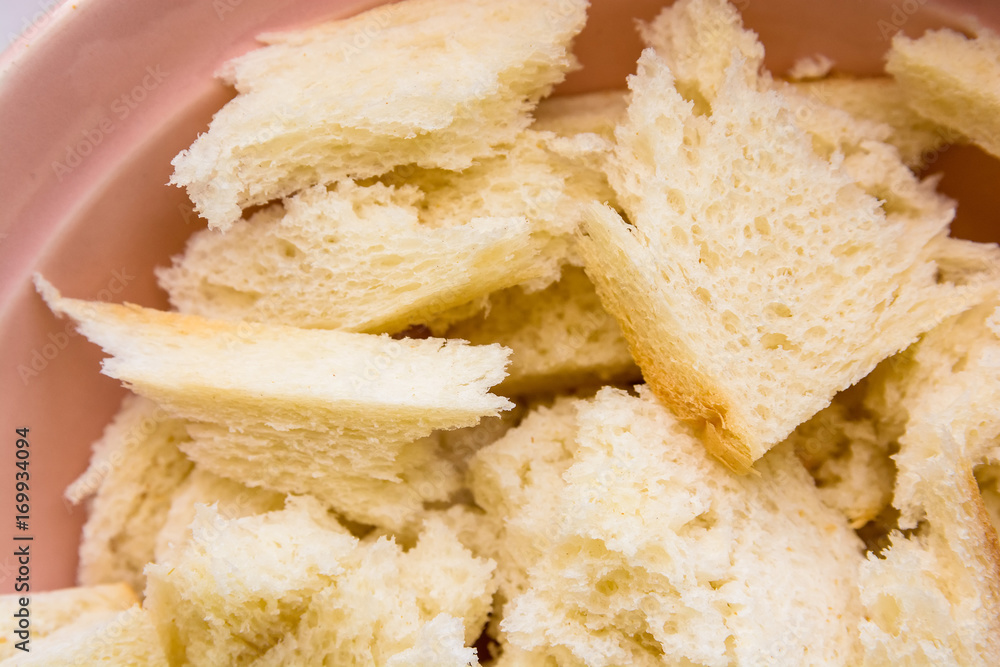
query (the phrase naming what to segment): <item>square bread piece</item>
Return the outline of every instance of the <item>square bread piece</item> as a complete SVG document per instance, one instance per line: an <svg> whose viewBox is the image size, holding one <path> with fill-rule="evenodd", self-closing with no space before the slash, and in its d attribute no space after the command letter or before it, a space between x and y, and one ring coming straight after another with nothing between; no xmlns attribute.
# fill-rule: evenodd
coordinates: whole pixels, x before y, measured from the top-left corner
<svg viewBox="0 0 1000 667"><path fill-rule="evenodd" d="M531 123L531 109L576 64L569 47L586 20L587 0L466 0L410 0L297 32L262 36L266 45L227 64L222 75L240 94L216 114L207 132L175 158L172 183L186 188L196 208L212 228L225 229L241 217L242 209L275 200L314 185L381 175L402 164L461 171L494 152L496 146L510 141ZM360 36L365 39L364 49L357 45Z"/></svg>

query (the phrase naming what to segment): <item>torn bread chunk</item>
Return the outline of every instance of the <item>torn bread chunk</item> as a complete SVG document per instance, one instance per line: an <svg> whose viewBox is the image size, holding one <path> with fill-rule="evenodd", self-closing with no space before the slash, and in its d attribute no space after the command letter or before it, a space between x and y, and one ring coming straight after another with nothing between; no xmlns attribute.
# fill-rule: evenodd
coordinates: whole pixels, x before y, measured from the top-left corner
<svg viewBox="0 0 1000 667"><path fill-rule="evenodd" d="M561 264L568 259L570 241L580 218L578 202L596 195L591 191L577 196L570 178L560 170L561 159L544 147L545 134L526 130L505 155L482 162L460 174L431 170L408 170L388 175L385 181L363 186L344 180L327 187L313 187L232 226L228 231L204 230L192 236L183 255L174 258L173 266L157 270L159 282L178 311L219 319L273 322L308 328L330 328L369 333L396 333L411 325L428 323L445 311L484 299L491 292L521 284L542 287L558 279Z"/></svg>
<svg viewBox="0 0 1000 667"><path fill-rule="evenodd" d="M463 656L467 662L441 664L469 664L475 660L475 650L468 648L484 625L493 593L492 562L471 556L440 521L426 526L416 546L405 552L389 539L358 541L330 516L316 500L306 497L290 497L284 510L226 520L211 507L199 506L192 528L192 540L162 564L150 566L147 599L172 662L196 665L389 664L406 664L406 656L422 655Z"/></svg>
<svg viewBox="0 0 1000 667"><path fill-rule="evenodd" d="M911 39L900 33L893 38L892 47L887 56L886 71L898 81L909 104L917 113L942 126L957 132L993 155L1000 157L1000 87L996 84L1000 76L1000 36L985 30L973 40L950 29L928 31L920 39Z"/></svg>
<svg viewBox="0 0 1000 667"><path fill-rule="evenodd" d="M184 450L208 470L243 483L282 492L313 493L336 508L339 486L352 477L400 485L400 472L415 467L429 478L419 479L404 493L433 494L451 481L437 471L453 469L416 442L437 430L470 426L513 405L488 390L503 379L509 351L497 345L471 346L461 341L396 339L383 336L220 321L144 308L66 299L40 278L38 284L54 312L74 318L81 332L112 356L103 362L103 372L163 407L172 416L193 422L186 427L192 438ZM388 516L410 517L415 506ZM213 467L214 460L233 464ZM360 462L357 467L343 466L344 462Z"/></svg>
<svg viewBox="0 0 1000 667"><path fill-rule="evenodd" d="M900 525L905 528L913 528L922 516L916 490L932 468L941 462L939 430L946 430L962 458L974 466L1000 460L1000 414L997 409L1000 398L1000 299L994 297L941 324L904 352L884 362L869 378L870 389L865 398L866 408L880 416L883 432L898 441L900 452L894 456L899 470L893 503L901 512Z"/></svg>
<svg viewBox="0 0 1000 667"><path fill-rule="evenodd" d="M580 268L567 266L560 281L544 290L528 293L518 287L494 294L485 313L455 325L447 331L447 337L465 339L476 345L498 343L513 350L509 376L496 389L506 395L536 394L602 384L636 382L642 377L632 358L617 322L603 308L591 282Z"/></svg>
<svg viewBox="0 0 1000 667"><path fill-rule="evenodd" d="M32 643L30 652L21 652L0 662L0 667L63 667L81 665L94 665L164 667L170 665L149 613L137 604L125 610L109 616L103 616L92 621L70 624Z"/></svg>
<svg viewBox="0 0 1000 667"><path fill-rule="evenodd" d="M918 665L991 666L1000 662L1000 544L968 462L945 428L932 432L937 449L933 466L921 466L920 479L914 488L912 501L920 504L926 520L908 537L897 531L890 536L891 544L880 558L870 554L860 573L861 597L866 613L859 626L865 665Z"/></svg>
<svg viewBox="0 0 1000 667"><path fill-rule="evenodd" d="M861 617L856 585L863 547L842 516L822 503L808 474L787 447L766 456L756 476L736 476L707 454L696 436L642 387L638 396L607 387L590 400L563 398L549 408L537 408L516 428L477 455L472 466L472 486L476 501L500 530L496 555L502 599L501 644L537 664L636 665L679 664L853 664L857 656L856 624Z"/></svg>
<svg viewBox="0 0 1000 667"><path fill-rule="evenodd" d="M192 439L184 445L184 452L202 468L260 491L268 489L285 493L308 493L322 500L349 520L394 531L415 530L427 503L448 501L461 488L461 474L443 448L440 432L405 443L390 441L391 433L386 433L386 440L371 439L371 435L340 431L334 433L300 430L276 432L257 429L234 432L220 425L193 423L187 427Z"/></svg>
<svg viewBox="0 0 1000 667"><path fill-rule="evenodd" d="M196 466L171 496L166 518L156 537L154 562L164 562L172 551L182 548L191 540L190 526L196 516L196 505L213 505L217 513L224 519L228 520L280 510L284 507L286 495L265 489L251 488Z"/></svg>
<svg viewBox="0 0 1000 667"><path fill-rule="evenodd" d="M961 139L957 133L919 115L908 106L905 95L898 82L889 77L872 77L864 78L832 77L813 81L795 82L794 88L809 99L846 111L856 118L885 124L891 128L891 133L885 138L886 142L896 147L903 162L916 170L934 161L943 147Z"/></svg>
<svg viewBox="0 0 1000 667"><path fill-rule="evenodd" d="M939 282L928 244L945 231L954 211L949 201L933 192L933 182L917 183L888 146L869 141L856 155L822 157L814 151L812 137L795 123L781 94L761 89L737 56L716 92L700 89L705 113L695 113L695 104L682 96L666 63L653 50L645 50L630 84L632 95L627 122L620 126L608 176L631 225L607 207L592 206L579 246L605 307L617 318L648 383L681 417L702 423L708 447L734 470L743 471L796 427L828 404L835 393L862 378L882 359L908 346L917 336L973 303L978 289ZM858 183L871 179L870 189L884 186L878 169L889 164L912 196L881 202Z"/></svg>
<svg viewBox="0 0 1000 667"><path fill-rule="evenodd" d="M138 602L135 591L128 583L122 583L82 586L31 594L28 609L30 624L30 641L27 645L34 651L40 640L71 625L90 625L107 619L131 607ZM5 619L14 619L22 606L19 601L25 597L22 592L0 596L0 615ZM7 630L0 639L0 660L25 654L14 645L21 640Z"/></svg>
<svg viewBox="0 0 1000 667"><path fill-rule="evenodd" d="M175 158L172 183L184 187L211 229L227 229L240 218L242 209L279 199L314 185L381 175L400 165L459 170L495 153L499 145L511 142L531 121L530 110L576 64L569 46L586 21L587 0L517 0L501 3L477 0L457 4L444 0L413 0L383 6L369 13L295 32L262 36L266 45L226 64L221 76L240 93L216 114L207 132ZM369 42L362 49L355 44L359 33ZM481 31L469 26L490 26ZM398 76L401 67L410 75Z"/></svg>
<svg viewBox="0 0 1000 667"><path fill-rule="evenodd" d="M126 581L140 594L146 588L143 567L154 558L157 535L165 523L173 495L191 471L192 464L178 446L188 440L184 420L175 419L153 402L131 394L125 398L119 411L98 442L87 470L66 490L66 498L76 504L91 496L79 553L78 582L88 586Z"/></svg>

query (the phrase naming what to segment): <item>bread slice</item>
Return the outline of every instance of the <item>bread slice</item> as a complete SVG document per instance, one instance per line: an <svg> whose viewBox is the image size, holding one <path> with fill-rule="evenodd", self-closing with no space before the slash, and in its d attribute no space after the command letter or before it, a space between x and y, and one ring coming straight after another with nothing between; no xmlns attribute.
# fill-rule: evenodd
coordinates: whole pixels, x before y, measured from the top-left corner
<svg viewBox="0 0 1000 667"><path fill-rule="evenodd" d="M519 286L492 295L486 313L456 324L448 330L447 337L464 339L478 345L498 343L512 350L512 361L508 377L496 389L507 395L520 395L562 391L583 385L636 382L642 377L630 354L617 322L603 309L592 284L581 268L567 267L559 282L543 290L527 294Z"/></svg>
<svg viewBox="0 0 1000 667"><path fill-rule="evenodd" d="M868 409L880 416L882 432L898 441L900 450L895 459L899 470L893 503L902 512L901 527L913 528L922 516L922 507L917 498L917 490L934 468L941 463L939 432L944 431L954 443L961 457L972 465L1000 460L1000 413L996 410L1000 399L1000 299L994 297L938 326L905 352L885 362L871 375L865 403Z"/></svg>
<svg viewBox="0 0 1000 667"><path fill-rule="evenodd" d="M196 505L214 505L217 513L223 518L228 520L280 510L284 507L285 495L264 489L255 489L216 475L196 466L171 496L166 519L156 536L154 562L165 562L172 551L183 548L191 539L190 526L196 517Z"/></svg>
<svg viewBox="0 0 1000 667"><path fill-rule="evenodd" d="M831 77L813 81L794 82L793 86L798 92L819 103L846 111L856 118L889 125L891 132L884 140L896 147L903 162L912 169L919 169L934 161L942 148L961 139L957 133L919 115L908 106L905 95L899 83L890 77L871 77L863 78Z"/></svg>
<svg viewBox="0 0 1000 667"><path fill-rule="evenodd" d="M865 651L865 665L996 665L1000 659L1000 544L983 502L968 460L962 457L958 446L944 430L939 432L937 456L933 466L925 466L914 495L925 511L926 521L909 538L896 531L891 537L891 546L880 559L870 555L861 572L861 596L867 616L859 625L860 635Z"/></svg>
<svg viewBox="0 0 1000 667"><path fill-rule="evenodd" d="M167 644L171 661L194 665L385 664L393 655L410 650L411 654L438 650L441 654L475 656L466 646L484 622L493 590L491 562L475 558L462 548L443 524L429 525L415 548L405 553L388 539L361 543L327 515L318 502L308 497L291 497L284 510L235 519L223 519L213 507L200 506L192 528L193 540L164 563L150 566L147 603Z"/></svg>
<svg viewBox="0 0 1000 667"><path fill-rule="evenodd" d="M31 594L29 603L30 635L29 646L33 652L42 640L65 627L78 624L88 625L111 617L129 608L139 600L129 583L120 583L68 588ZM0 614L9 624L21 607L20 601L24 596L23 592L0 596ZM20 640L8 629L0 638L0 660L27 655L14 646Z"/></svg>
<svg viewBox="0 0 1000 667"><path fill-rule="evenodd" d="M113 355L103 363L103 372L153 399L168 411L189 419L247 429L267 427L279 431L300 428L332 433L341 431L355 442L364 441L377 427L380 440L409 442L437 428L453 428L475 424L481 416L497 414L512 405L508 400L488 394L488 388L502 379L509 352L497 345L474 347L455 341L407 339L246 323L235 324L139 307L64 298L40 278L38 283L54 313L73 317L82 333Z"/></svg>
<svg viewBox="0 0 1000 667"><path fill-rule="evenodd" d="M183 255L174 258L173 266L157 271L159 281L178 311L220 319L271 322L310 328L330 328L373 333L395 333L411 325L432 321L439 313L485 297L491 292L524 283L540 288L556 280L580 216L571 210L576 204L556 156L545 149L543 133L528 131L503 155L459 173L407 169L386 176L389 186L378 182L363 187L350 181L309 189L234 225L225 233L207 229L192 236Z"/></svg>
<svg viewBox="0 0 1000 667"><path fill-rule="evenodd" d="M421 496L448 492L450 465L416 442L436 430L470 426L513 405L487 391L503 378L509 352L497 345L473 347L459 341L405 339L247 323L238 324L142 308L62 298L52 286L38 278L38 285L53 311L76 319L81 332L112 356L103 363L103 372L162 406L169 414L193 422L186 427L193 439L184 450L206 469L240 482L284 492L315 493L336 507L338 486L357 478L370 497L372 479L400 486L400 471L417 471L412 485L399 493ZM415 506L392 511L380 520L411 516ZM356 507L346 502L339 508L346 512ZM352 490L343 489L344 497L351 498Z"/></svg>
<svg viewBox="0 0 1000 667"><path fill-rule="evenodd" d="M677 89L664 59L647 49L630 84L633 91L627 123L619 127L609 178L632 225L606 207L592 207L580 248L605 307L617 318L648 383L681 417L704 424L706 445L734 470L745 471L762 454L830 402L833 395L866 375L880 360L906 347L921 333L974 302L977 289L938 283L928 243L943 233L954 212L949 202L933 192L933 182L918 183L899 163L892 149L871 141L845 160L835 152L827 159L815 153L811 136L796 125L782 96L749 81L745 62L736 58L717 93L699 88L709 110L699 115ZM891 199L881 202L865 190L885 187L885 168L896 164L892 174L904 177Z"/></svg>
<svg viewBox="0 0 1000 667"><path fill-rule="evenodd" d="M900 33L893 38L892 47L887 56L886 69L899 83L910 106L919 114L966 137L993 155L1000 157L1000 86L996 83L1000 77L1000 37L984 29L974 40L948 29L928 31L920 39L911 39Z"/></svg>
<svg viewBox="0 0 1000 667"><path fill-rule="evenodd" d="M461 474L449 458L438 433L409 442L394 442L344 430L334 433L305 430L274 432L255 430L233 432L220 425L192 424L187 427L193 439L184 446L184 452L202 468L260 491L268 489L283 493L312 494L349 520L397 532L417 529L426 503L447 501L460 490Z"/></svg>
<svg viewBox="0 0 1000 667"><path fill-rule="evenodd" d="M64 627L33 643L29 654L21 652L0 662L3 667L65 667L69 665L98 665L164 667L169 665L148 613L137 604L123 611L88 622L78 622Z"/></svg>
<svg viewBox="0 0 1000 667"><path fill-rule="evenodd" d="M741 15L734 5L726 0L680 0L660 12L653 21L637 25L646 46L655 50L664 61L674 77L673 87L686 99L692 103L697 114L709 111L712 103L721 93L728 77L738 78L749 88L763 90L770 87L771 77L763 68L764 50L755 33L743 28Z"/></svg>
<svg viewBox="0 0 1000 667"><path fill-rule="evenodd" d="M486 0L456 3L445 0L412 0L293 33L263 35L265 46L232 61L221 72L240 94L216 114L208 130L174 160L173 184L186 187L197 211L216 229L226 229L241 217L241 209L279 199L314 185L381 175L400 165L461 170L494 153L531 123L530 110L575 64L569 44L585 23L587 0L514 0L500 4ZM483 31L470 26L490 26Z"/></svg>
<svg viewBox="0 0 1000 667"><path fill-rule="evenodd" d="M759 465L760 476L735 476L707 454L699 439L641 386L637 396L607 387L590 400L563 399L529 414L522 424L474 457L471 478L476 501L501 528L497 559L503 605L502 641L529 664L647 665L660 664L854 664L858 656L855 629L861 613L855 585L863 547L840 513L823 505L812 481L788 447L770 453Z"/></svg>
<svg viewBox="0 0 1000 667"><path fill-rule="evenodd" d="M96 444L89 468L66 490L66 497L76 504L92 495L79 552L78 580L82 585L89 586L125 581L141 594L145 587L143 569L154 557L157 534L165 523L173 494L191 471L192 465L177 446L188 439L184 421L172 418L154 402L131 394L125 398L117 415Z"/></svg>

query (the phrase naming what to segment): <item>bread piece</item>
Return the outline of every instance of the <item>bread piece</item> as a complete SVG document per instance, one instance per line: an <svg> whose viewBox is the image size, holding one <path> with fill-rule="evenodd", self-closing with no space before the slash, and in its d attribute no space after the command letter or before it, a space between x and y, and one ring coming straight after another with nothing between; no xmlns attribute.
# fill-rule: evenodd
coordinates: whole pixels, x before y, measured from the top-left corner
<svg viewBox="0 0 1000 667"><path fill-rule="evenodd" d="M509 352L497 345L473 347L457 341L407 339L246 323L237 324L142 308L65 299L39 277L38 283L53 311L76 318L81 332L112 355L103 365L103 372L163 406L170 414L195 422L186 426L193 439L184 450L208 470L246 484L283 492L312 493L346 513L354 509L352 490L337 488L357 477L370 492L370 480L384 480L383 486L400 483L400 471L417 471L422 477L402 493L437 499L450 492L449 464L414 442L435 430L468 426L513 405L487 391L502 379ZM350 516L356 520L406 521L418 507L409 506L378 517ZM349 499L337 507L340 493Z"/></svg>
<svg viewBox="0 0 1000 667"><path fill-rule="evenodd" d="M788 439L786 445L793 448L797 456L815 480L818 494L827 505L842 511L852 527L857 529L874 520L892 504L896 468L890 456L894 452L892 444L880 430L878 420L858 405L853 387L846 396L844 392L835 397L831 405L797 428Z"/></svg>
<svg viewBox="0 0 1000 667"><path fill-rule="evenodd" d="M944 431L954 442L961 457L972 465L1000 460L1000 413L996 410L1000 399L1000 300L992 298L947 321L927 334L907 351L883 363L870 378L866 406L882 419L881 431L899 442L900 451L895 457L899 470L893 504L902 512L900 526L914 528L922 513L916 490L940 463L939 432Z"/></svg>
<svg viewBox="0 0 1000 667"><path fill-rule="evenodd" d="M903 163L914 169L920 168L933 161L942 147L959 139L955 132L924 118L913 111L907 104L905 95L898 82L889 77L849 78L844 77L832 77L814 81L795 82L794 87L798 92L819 103L842 109L857 118L885 124L892 128L885 140L897 148Z"/></svg>
<svg viewBox="0 0 1000 667"><path fill-rule="evenodd" d="M166 519L156 536L155 549L155 562L164 562L173 550L182 548L191 540L190 525L196 517L196 505L214 505L219 516L228 520L280 510L284 507L285 495L264 489L255 489L214 474L196 466L176 490L171 497Z"/></svg>
<svg viewBox="0 0 1000 667"><path fill-rule="evenodd" d="M172 496L190 472L192 465L177 446L188 439L183 420L173 419L153 402L131 394L125 398L118 413L93 448L94 452L88 468L66 491L66 497L76 504L92 495L79 552L78 581L85 586L126 581L140 594L146 586L142 568L154 558L156 536L166 521Z"/></svg>
<svg viewBox="0 0 1000 667"><path fill-rule="evenodd" d="M41 641L55 632L70 625L81 624L88 625L111 617L135 604L138 600L133 589L126 582L93 586L77 587L31 594L29 603L30 637L29 648L34 652ZM0 615L9 623L17 624L17 620L11 621L21 608L20 601L25 596L24 592L0 596ZM27 656L14 646L22 639L13 634L9 626L0 638L0 661L15 656Z"/></svg>
<svg viewBox="0 0 1000 667"><path fill-rule="evenodd" d="M32 644L30 653L21 652L0 662L1 667L90 667L94 665L106 665L116 667L132 667L136 665L147 667L165 667L169 665L149 615L138 604L121 612L89 622L80 622L66 626Z"/></svg>
<svg viewBox="0 0 1000 667"><path fill-rule="evenodd" d="M500 4L484 0L456 3L445 0L412 0L293 33L263 35L266 45L228 63L221 74L240 94L216 114L207 132L174 159L173 184L186 187L197 211L216 229L226 229L241 217L241 209L278 199L314 185L381 175L400 165L461 170L494 153L531 123L530 110L575 64L569 42L584 26L587 0L514 0Z"/></svg>
<svg viewBox="0 0 1000 667"><path fill-rule="evenodd" d="M273 649L260 661L261 665L307 664L312 656L324 656L330 664L420 664L421 656L434 655L446 665L478 664L474 650L466 648L475 641L486 621L495 588L491 575L495 566L492 561L475 557L458 542L451 530L439 521L428 520L414 547L404 553L391 541L383 537L362 543L359 566L339 577L337 583L316 595L293 636Z"/></svg>
<svg viewBox="0 0 1000 667"><path fill-rule="evenodd" d="M671 73L656 53L647 50L640 59L627 123L619 127L617 145L609 176L632 226L606 207L592 207L580 247L603 304L618 320L646 380L681 417L702 422L707 446L734 470L743 471L794 428L827 405L834 394L867 374L880 360L906 347L921 333L975 301L976 289L938 283L927 244L944 230L954 212L948 201L933 193L933 183L902 182L918 195L881 203L858 185L891 161L892 155L875 142L843 163L835 154L830 162L813 152L811 137L793 123L781 96L747 84L744 67L736 60L709 113L699 116L674 88Z"/></svg>
<svg viewBox="0 0 1000 667"><path fill-rule="evenodd" d="M235 324L139 307L66 299L40 278L39 283L52 310L75 319L81 332L113 355L103 363L103 373L121 380L183 418L227 425L234 429L311 429L321 432L342 432L351 443L366 442L378 424L378 440L408 442L437 428L453 428L475 424L481 416L494 415L511 406L508 400L488 394L488 387L502 379L508 352L497 345L474 347L454 341L406 339L245 323Z"/></svg>
<svg viewBox="0 0 1000 667"><path fill-rule="evenodd" d="M788 79L795 81L801 81L822 79L830 74L835 64L833 60L824 54L817 53L811 56L799 57L786 72L785 75Z"/></svg>
<svg viewBox="0 0 1000 667"><path fill-rule="evenodd" d="M211 506L198 506L191 541L162 562L147 567L146 605L152 614L172 664L248 664L292 630L314 594L344 570L342 560L355 549L357 541L312 498L289 498L287 510L242 518L225 519Z"/></svg>
<svg viewBox="0 0 1000 667"><path fill-rule="evenodd" d="M860 614L855 585L863 547L840 514L821 503L812 481L788 447L771 453L759 464L760 476L735 476L708 455L699 440L643 387L637 396L606 387L591 400L565 399L530 413L522 424L476 456L471 471L476 502L502 527L498 565L502 596L506 597L501 625L503 643L529 655L533 664L640 665L679 664L853 664L857 656L855 630Z"/></svg>
<svg viewBox="0 0 1000 667"><path fill-rule="evenodd" d="M849 90L837 89L841 97L825 94L827 81L793 85L773 78L762 68L764 51L755 34L743 28L740 16L734 6L724 0L691 0L678 3L662 12L651 24L642 27L643 40L666 61L675 78L677 90L694 105L696 113L705 113L720 93L727 69L736 57L739 78L758 91L775 90L781 93L797 125L811 135L816 153L828 158L838 151L847 155L858 151L865 141L889 142L897 146L899 125L934 126L914 115L899 99L894 102L903 105L903 111L882 110L882 104L893 105L892 94L878 95L884 88L860 83ZM844 88L857 80L845 80Z"/></svg>
<svg viewBox="0 0 1000 667"><path fill-rule="evenodd" d="M859 626L867 665L996 665L1000 659L1000 547L967 459L961 458L959 444L951 441L946 431L938 431L936 465L925 469L915 489L915 499L926 511L926 522L909 538L896 531L883 560L870 555L861 572L861 596L866 609L866 619Z"/></svg>
<svg viewBox="0 0 1000 667"><path fill-rule="evenodd" d="M1000 81L1000 36L984 30L973 40L951 30L943 29L926 32L920 39L911 39L899 32L893 39L892 46L887 56L886 69L899 83L910 106L921 115L940 125L956 131L995 156L1000 156Z"/></svg>
<svg viewBox="0 0 1000 667"><path fill-rule="evenodd" d="M728 77L738 78L747 88L763 90L770 86L771 76L763 70L764 50L755 33L743 28L741 15L734 5L725 0L681 0L660 12L652 22L639 24L640 33L646 46L655 50L674 76L673 87L694 105L694 110L699 114L709 111L712 103L721 93Z"/></svg>
<svg viewBox="0 0 1000 667"><path fill-rule="evenodd" d="M184 446L185 453L205 469L260 491L270 489L284 493L307 493L315 496L350 520L387 529L393 532L417 529L426 503L446 501L460 490L461 474L450 459L438 433L406 443L365 439L347 430L330 433L302 430L278 432L245 431L237 434L217 425L193 424L188 427L193 439Z"/></svg>
<svg viewBox="0 0 1000 667"><path fill-rule="evenodd" d="M486 161L460 174L407 170L387 177L395 186L376 183L364 187L344 180L329 188L313 187L230 228L226 233L206 229L192 236L183 255L174 258L172 267L157 271L159 281L178 311L220 319L256 321L374 333L393 333L430 320L439 313L483 297L494 291L527 282L542 287L556 280L579 216L571 213L566 175L543 145L541 133L525 132L505 156Z"/></svg>
<svg viewBox="0 0 1000 667"><path fill-rule="evenodd" d="M567 266L559 282L541 291L529 293L518 287L492 294L487 312L452 326L447 333L447 337L464 339L476 344L498 343L512 350L512 361L508 377L496 389L508 396L563 391L582 385L632 382L642 379L616 321L604 310L592 284L581 269Z"/></svg>
<svg viewBox="0 0 1000 667"><path fill-rule="evenodd" d="M442 524L431 525L416 547L405 553L389 540L363 544L336 523L314 499L292 497L283 511L225 520L211 507L199 506L192 529L193 540L164 563L150 566L147 602L169 649L171 659L196 665L383 664L392 656L405 651L468 656L467 636L475 637L485 618L492 592L490 562L477 559L462 548Z"/></svg>

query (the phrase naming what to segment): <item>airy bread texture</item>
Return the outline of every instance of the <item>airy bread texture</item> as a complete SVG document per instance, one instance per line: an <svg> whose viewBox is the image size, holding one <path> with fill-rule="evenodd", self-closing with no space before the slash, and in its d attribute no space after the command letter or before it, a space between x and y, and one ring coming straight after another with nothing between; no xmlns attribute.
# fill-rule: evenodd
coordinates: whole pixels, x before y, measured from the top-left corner
<svg viewBox="0 0 1000 667"><path fill-rule="evenodd" d="M375 664L419 664L422 655L447 658L443 665L476 664L475 650L468 648L485 622L495 585L492 581L493 562L473 557L441 522L428 523L416 546L405 553L390 540L360 541L340 526L315 500L308 497L290 497L284 510L243 518L223 519L213 507L199 506L192 529L193 539L164 563L148 567L147 605L156 620L172 663L202 665Z"/></svg>
<svg viewBox="0 0 1000 667"><path fill-rule="evenodd" d="M591 282L580 268L567 267L560 281L544 290L530 293L518 287L491 295L486 313L454 325L447 332L447 337L464 339L478 345L498 343L512 350L509 376L496 389L505 395L517 395L558 392L580 386L633 382L641 379L640 371L634 362L616 321L604 310Z"/></svg>
<svg viewBox="0 0 1000 667"><path fill-rule="evenodd" d="M437 433L406 443L378 439L377 435L346 432L328 433L305 430L264 433L259 431L235 433L219 425L192 424L187 427L193 438L184 447L184 452L204 469L257 489L270 489L286 493L308 493L316 496L350 520L395 531L413 530L427 503L447 501L460 490L461 474L444 451L441 438Z"/></svg>
<svg viewBox="0 0 1000 667"><path fill-rule="evenodd" d="M450 465L432 453L436 443L416 442L437 430L475 425L482 416L495 415L513 404L487 392L503 378L509 351L497 345L472 347L460 341L420 340L246 323L237 324L143 308L65 299L40 277L36 281L54 312L75 318L82 333L113 356L103 362L103 372L162 406L170 415L196 422L186 426L192 439L183 450L206 469L246 484L283 492L312 493L355 520L400 528L421 508L421 500L445 500L458 484ZM395 492L400 496L377 503L378 495ZM401 484L404 476L415 478L410 485Z"/></svg>
<svg viewBox="0 0 1000 667"><path fill-rule="evenodd" d="M309 328L330 328L373 333L392 333L433 320L440 313L486 297L491 292L524 283L541 288L557 279L578 221L579 196L571 196L570 178L559 168L564 160L544 147L548 133L525 131L501 156L483 161L462 173L406 169L386 176L385 181L364 186L343 180L328 187L313 187L234 225L225 233L208 229L192 236L183 255L174 258L174 266L158 270L159 281L178 311L220 319L270 322Z"/></svg>
<svg viewBox="0 0 1000 667"><path fill-rule="evenodd" d="M913 489L914 499L924 509L926 520L910 538L896 531L882 560L870 555L861 572L861 594L867 617L859 626L867 665L918 665L991 666L1000 663L1000 546L968 461L944 428L932 434L938 446L934 468L925 467L923 475Z"/></svg>
<svg viewBox="0 0 1000 667"><path fill-rule="evenodd" d="M153 559L157 535L166 522L172 495L191 470L192 465L179 448L179 444L188 440L184 421L172 418L154 402L131 394L125 398L119 411L100 439L96 442L89 468L66 490L66 497L75 504L92 495L79 552L78 580L84 587L126 581L140 594L145 588L144 566Z"/></svg>
<svg viewBox="0 0 1000 667"><path fill-rule="evenodd" d="M796 427L828 404L835 393L861 379L882 359L908 346L918 335L973 303L981 289L939 282L930 242L944 232L954 213L951 203L933 192L933 182L920 183L900 164L894 149L870 141L847 159L835 150L827 159L814 151L812 137L795 123L781 94L760 89L755 72L734 48L730 68L693 83L676 82L665 60L648 48L640 58L638 74L629 79L632 93L627 122L619 126L608 177L631 224L608 207L591 207L579 246L605 308L618 320L647 382L681 417L702 423L707 447L734 470L743 471ZM706 2L680 2L667 11L692 13ZM899 181L894 190L885 189L887 172ZM887 191L893 196L881 201L867 191Z"/></svg>
<svg viewBox="0 0 1000 667"><path fill-rule="evenodd" d="M214 474L196 466L187 477L175 490L170 499L165 521L156 536L155 545L155 558L149 562L166 562L171 552L184 547L191 539L190 525L195 520L197 504L212 505L220 517L229 520L283 509L286 495L264 489L252 488Z"/></svg>
<svg viewBox="0 0 1000 667"><path fill-rule="evenodd" d="M242 209L281 198L314 185L381 175L400 165L461 170L494 153L498 145L511 142L531 122L530 111L575 64L569 45L586 21L587 0L513 0L502 3L480 0L456 3L445 0L409 0L351 18L284 35L266 35L261 40L269 45L229 62L222 75L240 94L216 114L206 134L175 158L172 183L183 186L211 228L226 229L240 218ZM407 63L409 75L401 78L386 62ZM356 43L360 36L366 43L362 49Z"/></svg>
<svg viewBox="0 0 1000 667"><path fill-rule="evenodd" d="M956 131L995 156L1000 157L1000 87L996 84L1000 76L1000 37L985 30L973 40L950 29L927 31L920 39L911 39L900 33L893 38L885 68L899 83L910 106L921 115L940 125Z"/></svg>
<svg viewBox="0 0 1000 667"><path fill-rule="evenodd" d="M1000 543L973 473L973 465L986 460L996 461L1000 422L995 412L1000 389L1000 303L993 297L934 328L906 351L885 361L865 380L860 409L874 419L878 437L891 442L897 474L892 503L899 512L898 525L909 533L893 532L879 558L871 554L862 571L861 592L867 615L860 627L867 665L994 665L1000 660ZM865 446L865 438L857 438L849 447Z"/></svg>
<svg viewBox="0 0 1000 667"><path fill-rule="evenodd" d="M853 664L857 657L856 624L862 616L855 586L863 547L842 516L822 503L811 480L788 447L771 453L760 464L760 476L735 476L707 454L701 442L643 387L637 396L607 387L590 400L564 399L528 414L523 423L474 457L471 483L477 503L500 530L497 553L500 593L504 599L501 641L516 658L501 664L632 665L687 664Z"/></svg>
<svg viewBox="0 0 1000 667"><path fill-rule="evenodd" d="M957 133L920 116L909 107L904 93L899 83L889 77L851 78L834 77L813 81L796 82L793 87L800 93L817 102L844 110L856 118L884 124L891 128L891 133L885 138L886 142L896 147L904 163L911 168L920 168L933 161L942 147L961 139Z"/></svg>
<svg viewBox="0 0 1000 667"><path fill-rule="evenodd" d="M126 583L84 586L30 594L30 646L33 652L42 640L56 632L72 625L91 625L105 620L133 606L138 600L133 589ZM17 593L0 596L0 615L9 624L20 607L19 600L25 595ZM8 628L0 638L0 661L15 655L27 655L14 646L16 640Z"/></svg>
<svg viewBox="0 0 1000 667"><path fill-rule="evenodd" d="M1 667L90 667L95 665L159 667L168 667L168 662L149 613L136 605L113 615L100 617L90 622L79 622L68 625L39 640L28 653L21 652L0 662Z"/></svg>
<svg viewBox="0 0 1000 667"><path fill-rule="evenodd" d="M905 352L883 363L869 379L870 390L865 399L866 406L881 417L883 433L898 440L900 450L895 459L899 470L893 503L902 512L900 526L914 528L923 515L916 491L942 463L940 438L943 431L957 449L960 457L971 465L1000 461L1000 414L996 411L1000 400L1000 298L991 298L935 328Z"/></svg>

